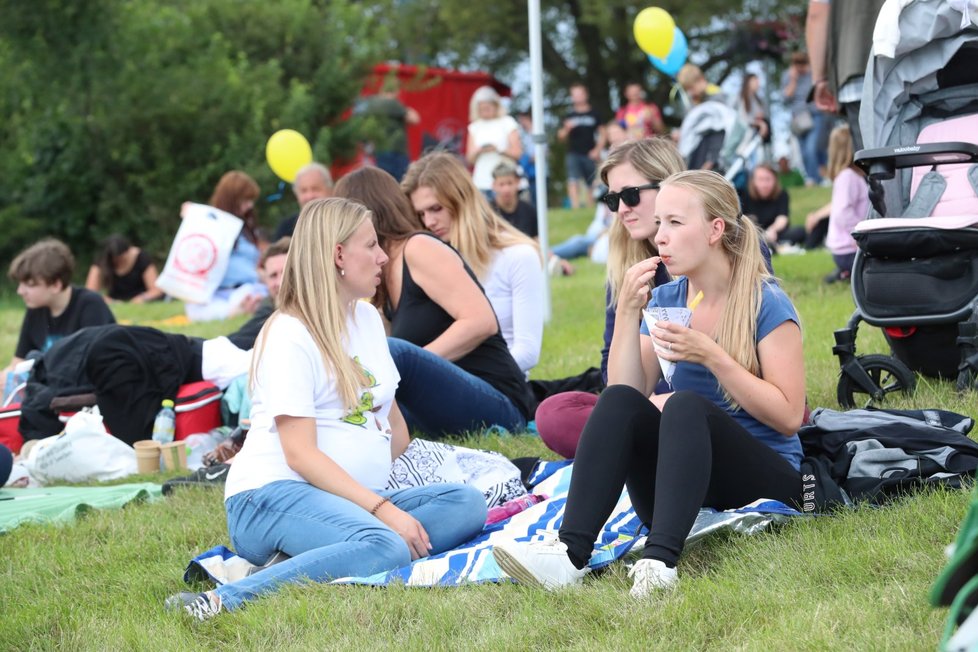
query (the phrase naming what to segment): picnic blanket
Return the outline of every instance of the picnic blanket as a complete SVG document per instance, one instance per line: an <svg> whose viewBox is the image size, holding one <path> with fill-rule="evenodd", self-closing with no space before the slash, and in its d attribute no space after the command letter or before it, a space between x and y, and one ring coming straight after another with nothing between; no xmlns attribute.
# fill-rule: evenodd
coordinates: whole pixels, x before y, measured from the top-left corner
<svg viewBox="0 0 978 652"><path fill-rule="evenodd" d="M134 500L156 500L161 498L161 485L153 483L130 483L116 485L85 487L61 486L55 487L14 489L8 488L0 489L0 533L5 533L24 523L67 523L73 521L75 517L91 509L110 509L119 508Z"/></svg>
<svg viewBox="0 0 978 652"><path fill-rule="evenodd" d="M411 586L455 586L467 583L499 582L507 578L490 553L494 543L506 540L532 540L546 531L557 531L561 523L572 471L571 462L555 462L541 465L529 479L534 493L551 497L505 520L486 527L478 537L452 550L416 561L406 567L366 577L336 579L332 583L380 585L398 582ZM687 539L692 542L721 529L729 529L747 534L752 534L801 513L778 501L760 500L741 508L720 512L708 509L701 510ZM624 556L631 548L644 542L641 523L631 506L627 491L623 491L615 508L598 537L589 565L594 569L603 567ZM183 578L188 582L207 580L220 584L237 580L249 574L254 566L224 546L218 546L191 559Z"/></svg>

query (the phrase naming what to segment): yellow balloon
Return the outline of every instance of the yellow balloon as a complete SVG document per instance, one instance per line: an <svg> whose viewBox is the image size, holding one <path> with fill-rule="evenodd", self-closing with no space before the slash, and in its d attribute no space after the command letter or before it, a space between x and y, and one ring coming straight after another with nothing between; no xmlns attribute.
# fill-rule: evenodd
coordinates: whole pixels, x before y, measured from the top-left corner
<svg viewBox="0 0 978 652"><path fill-rule="evenodd" d="M663 59L668 56L673 44L675 25L674 18L665 10L658 7L649 7L639 12L634 22L633 31L635 39L641 49L647 54Z"/></svg>
<svg viewBox="0 0 978 652"><path fill-rule="evenodd" d="M289 183L293 183L298 171L313 160L310 144L302 134L294 130L284 129L276 132L268 140L266 146L266 159L273 172L283 180Z"/></svg>

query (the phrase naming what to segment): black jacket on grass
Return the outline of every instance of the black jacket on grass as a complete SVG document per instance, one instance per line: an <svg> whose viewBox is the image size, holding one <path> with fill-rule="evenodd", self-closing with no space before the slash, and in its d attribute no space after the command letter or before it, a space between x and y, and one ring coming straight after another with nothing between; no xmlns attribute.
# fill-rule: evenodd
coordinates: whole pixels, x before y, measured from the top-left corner
<svg viewBox="0 0 978 652"><path fill-rule="evenodd" d="M965 476L974 476L978 465L978 443L967 437L975 422L969 417L944 410L899 410L861 409L841 412L818 407L812 414L810 422L798 432L806 456L802 462L804 512L815 512L855 502L882 504L894 497L928 485L960 486Z"/></svg>

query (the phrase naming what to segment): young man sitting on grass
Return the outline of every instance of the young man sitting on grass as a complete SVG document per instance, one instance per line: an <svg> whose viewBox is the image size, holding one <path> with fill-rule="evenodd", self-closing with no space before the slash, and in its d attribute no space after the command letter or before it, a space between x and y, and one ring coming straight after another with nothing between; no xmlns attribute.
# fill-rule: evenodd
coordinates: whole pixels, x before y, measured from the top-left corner
<svg viewBox="0 0 978 652"><path fill-rule="evenodd" d="M32 382L22 405L19 429L25 439L36 439L55 434L59 425L56 414L48 407L53 397L93 393L107 427L117 438L130 443L149 436L155 416L163 399L174 397L181 385L202 380L210 382L223 389L235 378L248 373L252 347L264 322L274 310L274 303L270 302L257 310L251 320L230 336L207 339L163 332L150 327L111 325L86 330L60 342L42 357L47 374L45 381ZM285 238L267 247L261 262L261 274L273 301L281 284L281 276L289 245L289 238Z"/></svg>
<svg viewBox="0 0 978 652"><path fill-rule="evenodd" d="M74 258L68 246L56 239L48 238L36 243L20 253L11 264L8 275L17 284L17 292L27 306L14 356L11 362L0 374L0 395L3 391L8 372L25 359L31 351L45 352L56 341L85 327L116 323L113 314L99 294L78 286L70 285L74 266Z"/></svg>

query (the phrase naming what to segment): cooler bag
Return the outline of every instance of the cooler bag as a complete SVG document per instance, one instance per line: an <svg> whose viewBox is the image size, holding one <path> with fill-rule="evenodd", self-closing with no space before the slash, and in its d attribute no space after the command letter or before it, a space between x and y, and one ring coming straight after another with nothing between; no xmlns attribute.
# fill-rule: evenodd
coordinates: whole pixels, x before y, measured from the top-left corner
<svg viewBox="0 0 978 652"><path fill-rule="evenodd" d="M23 444L23 438L19 431L19 423L21 412L20 407L20 403L17 403L0 409L0 443L9 448L14 454L18 454Z"/></svg>
<svg viewBox="0 0 978 652"><path fill-rule="evenodd" d="M174 410L176 415L174 440L182 440L193 433L205 433L222 425L220 402L223 392L215 385L206 381L199 381L180 386L174 404ZM76 405L75 409L58 409L60 420L64 423L81 407ZM16 418L13 427L16 431ZM1 434L0 443L4 443ZM93 399L88 404L94 405ZM148 439L151 433L146 433ZM17 417L21 413L17 410Z"/></svg>
<svg viewBox="0 0 978 652"><path fill-rule="evenodd" d="M205 381L181 385L176 398L174 408L176 414L175 433L175 440L182 440L191 434L207 432L222 425L220 402L222 395L221 390L213 384Z"/></svg>

